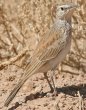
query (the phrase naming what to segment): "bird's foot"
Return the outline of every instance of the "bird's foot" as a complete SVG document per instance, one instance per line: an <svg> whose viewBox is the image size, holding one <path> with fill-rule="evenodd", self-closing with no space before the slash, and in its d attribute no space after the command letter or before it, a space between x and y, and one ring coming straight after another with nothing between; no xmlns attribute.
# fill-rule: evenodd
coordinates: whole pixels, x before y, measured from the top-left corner
<svg viewBox="0 0 86 110"><path fill-rule="evenodd" d="M57 93L56 87L53 91L52 96L56 96L54 97L58 96L58 91Z"/></svg>

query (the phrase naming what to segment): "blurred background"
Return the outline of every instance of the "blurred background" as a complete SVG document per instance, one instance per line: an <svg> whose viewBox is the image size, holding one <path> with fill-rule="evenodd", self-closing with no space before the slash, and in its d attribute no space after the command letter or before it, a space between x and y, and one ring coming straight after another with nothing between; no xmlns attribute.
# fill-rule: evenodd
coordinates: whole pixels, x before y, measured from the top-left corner
<svg viewBox="0 0 86 110"><path fill-rule="evenodd" d="M56 71L56 73L60 73L56 75L56 85L58 93L59 93L55 100L53 97L49 97L48 91L50 90L47 83L42 74L39 75L37 74L31 77L24 85L21 89L19 93L15 98L11 104L11 108L9 109L8 110L15 110L13 109L20 110L49 110L62 110L86 110L86 0L0 0L0 110L7 110L3 106L4 102L13 88L17 83L21 77L24 72L25 67L28 63L31 56L38 43L45 33L49 30L53 23L54 17L53 19L52 7L57 4L61 4L73 2L74 3L80 5L80 7L75 11L73 16L72 19L72 28L73 26L72 35L72 43L70 52L67 56L65 60L61 63ZM49 72L48 71L48 76L49 80L51 78Z"/></svg>
<svg viewBox="0 0 86 110"><path fill-rule="evenodd" d="M12 65L10 64L16 65L22 68L29 62L29 59L37 45L40 39L49 29L53 22L52 10L51 10L54 5L56 4L60 4L73 2L80 5L80 6L76 11L72 19L73 32L72 35L72 44L71 49L69 54L60 66L59 66L58 70L59 74L61 72L65 72L73 74L79 74L86 73L86 0L62 0L0 0L0 69L2 69L6 67L8 65Z"/></svg>

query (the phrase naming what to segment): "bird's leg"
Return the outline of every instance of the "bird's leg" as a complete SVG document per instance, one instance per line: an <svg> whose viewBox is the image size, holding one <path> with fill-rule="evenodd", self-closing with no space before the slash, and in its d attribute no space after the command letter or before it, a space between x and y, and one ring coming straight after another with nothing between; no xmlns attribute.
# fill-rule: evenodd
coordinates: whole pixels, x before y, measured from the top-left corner
<svg viewBox="0 0 86 110"><path fill-rule="evenodd" d="M53 92L53 88L48 78L47 73L44 73L44 76L48 83L51 90L51 92Z"/></svg>
<svg viewBox="0 0 86 110"><path fill-rule="evenodd" d="M54 91L53 89L53 95L56 96L57 94L57 92L55 84L56 77L55 76L55 71L53 71L51 75L51 79L53 86Z"/></svg>

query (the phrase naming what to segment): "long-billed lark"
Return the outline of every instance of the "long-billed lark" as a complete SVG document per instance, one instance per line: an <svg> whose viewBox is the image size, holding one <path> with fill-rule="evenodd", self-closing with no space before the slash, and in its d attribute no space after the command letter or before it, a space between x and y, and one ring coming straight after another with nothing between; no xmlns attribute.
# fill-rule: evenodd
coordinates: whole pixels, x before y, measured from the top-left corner
<svg viewBox="0 0 86 110"><path fill-rule="evenodd" d="M26 81L28 78L37 73L43 72L45 77L47 80L51 89L52 89L52 88L47 77L47 71L51 70L55 70L55 69L60 62L63 61L63 60L69 51L70 50L71 42L71 28L72 30L71 22L71 18L75 9L76 9L77 5L70 3L72 4L67 4L59 6L56 5L53 12L54 14L56 11L54 23L50 29L43 37L39 42L37 47L34 52L33 55L30 60L30 63L28 64L24 74L18 83L14 88L10 94L5 102L4 106L8 106L9 104L13 99L17 93ZM55 87L54 88L55 90Z"/></svg>

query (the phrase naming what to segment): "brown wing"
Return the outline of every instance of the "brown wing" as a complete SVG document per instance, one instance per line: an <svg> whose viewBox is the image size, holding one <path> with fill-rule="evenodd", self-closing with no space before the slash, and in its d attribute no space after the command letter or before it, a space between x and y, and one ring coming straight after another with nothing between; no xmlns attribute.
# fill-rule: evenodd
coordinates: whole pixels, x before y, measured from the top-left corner
<svg viewBox="0 0 86 110"><path fill-rule="evenodd" d="M41 40L38 45L36 50L35 51L33 55L34 58L38 58L39 60L44 61L49 60L55 57L64 47L66 41L63 40L64 30L63 29L59 30L58 29L57 27L56 29L54 25L50 30Z"/></svg>
<svg viewBox="0 0 86 110"><path fill-rule="evenodd" d="M47 34L42 38L34 52L32 57L30 61L32 61L27 66L25 70L26 72L33 64L34 66L35 60L40 60L40 62L44 61L45 63L49 60L56 57L57 53L58 55L60 51L64 48L65 42L63 39L64 30L62 28L59 32L59 30L54 28L56 26L53 26Z"/></svg>

